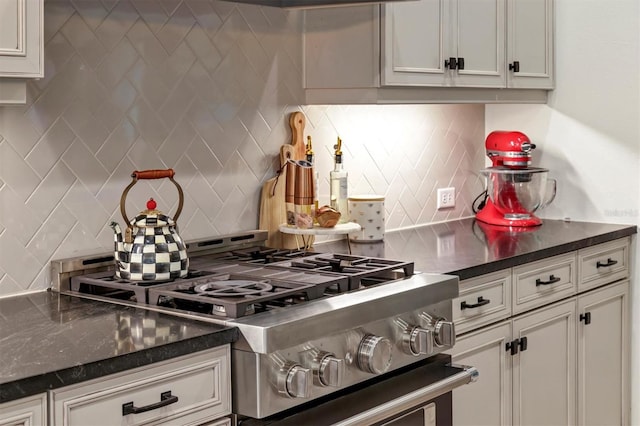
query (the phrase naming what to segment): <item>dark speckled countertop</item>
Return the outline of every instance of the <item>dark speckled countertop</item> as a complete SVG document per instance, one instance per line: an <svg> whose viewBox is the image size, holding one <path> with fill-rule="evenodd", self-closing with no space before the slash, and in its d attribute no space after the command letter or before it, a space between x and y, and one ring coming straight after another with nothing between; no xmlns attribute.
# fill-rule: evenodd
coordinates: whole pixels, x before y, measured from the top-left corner
<svg viewBox="0 0 640 426"><path fill-rule="evenodd" d="M384 242L374 243L351 243L352 254L362 255L414 262L416 271L457 275L462 280L492 272L632 235L637 232L636 226L554 220L545 220L541 226L517 230L488 225L471 218L386 233ZM316 245L315 250L325 252L347 252L346 239L338 242L324 243Z"/></svg>
<svg viewBox="0 0 640 426"><path fill-rule="evenodd" d="M238 329L199 321L195 321L134 307L95 301L44 291L36 293L0 299L0 403L39 393L47 390L72 384L230 343L238 339Z"/></svg>

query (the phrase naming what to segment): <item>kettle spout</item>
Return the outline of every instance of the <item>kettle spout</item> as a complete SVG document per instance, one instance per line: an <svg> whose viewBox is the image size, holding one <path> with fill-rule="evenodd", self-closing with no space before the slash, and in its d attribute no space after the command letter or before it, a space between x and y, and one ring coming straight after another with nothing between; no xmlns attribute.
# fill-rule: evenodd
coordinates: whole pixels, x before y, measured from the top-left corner
<svg viewBox="0 0 640 426"><path fill-rule="evenodd" d="M122 232L120 227L118 223L114 221L111 221L109 225L113 230L114 232L116 241L119 240L123 241L122 236Z"/></svg>
<svg viewBox="0 0 640 426"><path fill-rule="evenodd" d="M129 253L126 248L122 231L118 223L116 222L111 222L109 226L113 229L114 233L114 254L116 266L116 276L120 278L121 276L121 271L126 273L129 269Z"/></svg>

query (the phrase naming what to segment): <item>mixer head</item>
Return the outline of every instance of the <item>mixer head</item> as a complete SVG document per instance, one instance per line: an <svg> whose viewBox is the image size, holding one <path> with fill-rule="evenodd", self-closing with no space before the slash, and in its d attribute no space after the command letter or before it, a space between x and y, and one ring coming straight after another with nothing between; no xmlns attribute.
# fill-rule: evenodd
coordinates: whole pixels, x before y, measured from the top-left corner
<svg viewBox="0 0 640 426"><path fill-rule="evenodd" d="M491 159L493 167L504 167L516 169L524 168L528 167L531 163L532 150L536 147L525 134L517 131L493 131L487 137L485 143L486 154Z"/></svg>

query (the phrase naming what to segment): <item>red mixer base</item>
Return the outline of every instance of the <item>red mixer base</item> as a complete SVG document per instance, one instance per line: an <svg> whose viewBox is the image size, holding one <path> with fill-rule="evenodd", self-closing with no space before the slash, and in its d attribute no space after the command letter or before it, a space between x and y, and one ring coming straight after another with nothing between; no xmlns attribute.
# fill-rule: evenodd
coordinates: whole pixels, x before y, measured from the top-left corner
<svg viewBox="0 0 640 426"><path fill-rule="evenodd" d="M484 208L476 214L476 219L489 224L510 227L527 227L538 226L542 224L541 219L531 213L525 218L506 218L497 210L491 200L488 200Z"/></svg>

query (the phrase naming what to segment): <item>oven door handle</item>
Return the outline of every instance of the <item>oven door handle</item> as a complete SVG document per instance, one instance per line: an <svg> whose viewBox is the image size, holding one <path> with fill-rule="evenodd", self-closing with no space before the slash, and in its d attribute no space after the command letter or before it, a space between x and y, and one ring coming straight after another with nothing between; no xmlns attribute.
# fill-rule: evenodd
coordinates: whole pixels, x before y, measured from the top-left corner
<svg viewBox="0 0 640 426"><path fill-rule="evenodd" d="M414 391L395 399L363 412L334 424L334 426L355 426L375 423L389 418L389 413L399 413L420 405L465 384L477 381L479 374L478 370L474 367L470 366L462 366L456 365L456 367L464 368L463 370L449 377Z"/></svg>

